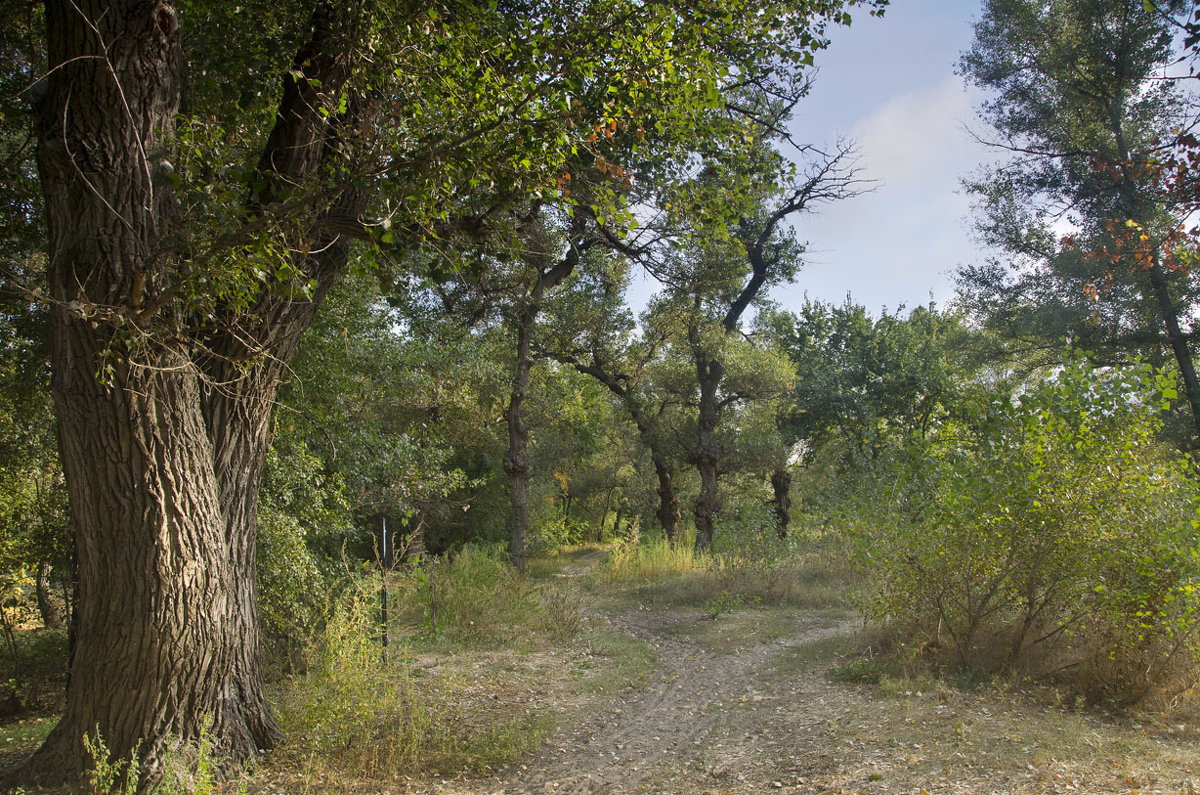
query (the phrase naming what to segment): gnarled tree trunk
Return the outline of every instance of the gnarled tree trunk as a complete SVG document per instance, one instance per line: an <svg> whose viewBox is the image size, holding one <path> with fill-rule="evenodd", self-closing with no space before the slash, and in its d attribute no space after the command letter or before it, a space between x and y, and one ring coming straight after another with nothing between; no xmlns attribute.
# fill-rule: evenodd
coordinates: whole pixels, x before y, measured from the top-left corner
<svg viewBox="0 0 1200 795"><path fill-rule="evenodd" d="M220 306L209 328L189 331L188 310L177 302L182 269L176 255L162 244L175 216L175 201L161 173L168 156L184 78L178 13L169 0L50 0L45 4L50 70L38 106L39 158L49 232L53 389L75 538L77 593L68 691L63 717L36 754L9 778L14 782L73 785L88 765L81 738L98 730L113 758L128 758L136 748L144 785L154 781L165 747L175 739L194 740L206 730L220 753L237 762L274 745L280 737L263 689L254 564L258 487L268 448L271 410L283 370L331 281L346 261L348 246L316 221L311 231L320 254L293 263L319 285L312 297L296 301L264 291L256 307L223 317ZM310 39L296 65L314 80L290 80L261 167L267 185L299 185L320 167L332 131L327 96L316 96L315 84L335 93L347 78L346 38L331 34L332 12L315 15ZM360 200L346 192L325 217L336 211L357 217ZM272 200L268 186L259 205Z"/></svg>
<svg viewBox="0 0 1200 795"><path fill-rule="evenodd" d="M651 455L658 481L656 492L659 498L659 505L656 514L669 545L674 548L678 539L678 528L680 517L680 504L675 490L673 478L673 468L661 449L661 445L655 443L651 445ZM643 440L647 439L647 434L643 434Z"/></svg>
<svg viewBox="0 0 1200 795"><path fill-rule="evenodd" d="M606 368L598 355L594 354L589 365L571 355L559 352L556 356L559 360L574 367L578 373L592 376L619 398L637 427L640 439L650 452L658 483L656 491L659 498L659 505L656 514L670 546L674 547L677 541L680 516L680 507L674 484L674 472L658 430L659 425L655 417L641 402L625 380Z"/></svg>

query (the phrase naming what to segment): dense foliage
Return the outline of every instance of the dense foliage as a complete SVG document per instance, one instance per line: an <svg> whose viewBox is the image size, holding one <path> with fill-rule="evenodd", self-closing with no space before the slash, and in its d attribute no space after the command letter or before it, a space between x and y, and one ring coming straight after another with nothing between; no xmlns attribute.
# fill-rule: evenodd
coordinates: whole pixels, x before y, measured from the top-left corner
<svg viewBox="0 0 1200 795"><path fill-rule="evenodd" d="M1020 670L1069 678L1090 697L1136 701L1169 676L1185 681L1194 659L1194 634L1200 623L1200 547L1195 539L1200 495L1191 459L1162 449L1154 440L1164 401L1175 396L1174 380L1146 368L1099 372L1076 358L1045 379L998 398L973 424L943 422L923 446L898 454L889 464L898 482L893 488L866 493L855 520L859 562L873 583L866 593L869 612L904 627L908 649L972 671Z"/></svg>
<svg viewBox="0 0 1200 795"><path fill-rule="evenodd" d="M1177 55L1170 12L1129 0L988 0L961 71L989 93L980 115L1014 157L970 182L982 235L1002 252L995 261L961 270L958 301L873 316L854 303L775 307L769 290L801 277L805 251L789 221L860 189L852 146L802 147L785 133L790 113L804 99L812 57L850 16L841 0L686 4L548 1L434 6L179 2L153 21L170 42L147 123L119 131L135 176L97 168L86 186L55 168L56 142L78 134L76 117L27 114L87 83L82 64L105 61L117 14L93 19L101 51L47 67L43 40L66 26L63 4L20 4L0 11L0 569L0 611L11 670L21 675L18 636L36 627L93 643L131 616L175 616L158 606L202 592L231 609L219 632L157 626L137 636L184 638L230 682L192 682L162 698L163 714L75 699L28 781L87 764L74 721L154 782L179 742L239 760L279 739L262 687L260 633L268 677L297 676L306 690L284 708L306 751L370 771L414 768L421 753L450 753L439 704L381 651L390 588L408 629L429 643L470 644L579 631L579 616L522 574L527 560L585 542L611 544L608 576L636 580L684 569L703 574L693 598L714 617L747 604L805 604L809 586L848 579L904 661L976 674L1017 672L1065 683L1092 701L1126 705L1194 681L1200 660L1200 484L1179 406L1200 405L1190 353L1197 286L1181 228L1191 212L1162 165L1197 111L1189 93L1154 76ZM72 681L108 681L101 667L137 653L75 655ZM92 224L116 202L116 184L146 189L119 224ZM203 700L232 687L246 713L213 717ZM658 280L640 316L625 300L634 278ZM0 684L0 703L38 708L16 677ZM151 667L169 688L195 670L182 658ZM139 582L145 610L109 596L111 583ZM383 762L356 751L391 737ZM808 570L814 548L827 555L821 575ZM209 602L177 611L208 621ZM69 214L65 194L89 211Z"/></svg>

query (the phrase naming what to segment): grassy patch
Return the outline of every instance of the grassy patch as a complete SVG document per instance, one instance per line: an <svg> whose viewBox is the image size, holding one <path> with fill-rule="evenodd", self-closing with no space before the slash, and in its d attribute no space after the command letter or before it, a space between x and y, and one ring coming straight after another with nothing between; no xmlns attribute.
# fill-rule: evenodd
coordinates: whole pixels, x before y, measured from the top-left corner
<svg viewBox="0 0 1200 795"><path fill-rule="evenodd" d="M595 543L567 546L529 560L527 566L527 576L534 579L543 580L555 577L569 577L585 573L607 557L609 550L607 545Z"/></svg>
<svg viewBox="0 0 1200 795"><path fill-rule="evenodd" d="M536 638L567 639L580 629L579 598L565 579L549 577L554 565L538 560L530 565L541 573L536 577L518 573L511 567L503 550L496 547L466 546L448 560L429 559L418 568L393 572L388 581L394 606L395 636L421 636L421 642L439 641L451 645L503 645L513 643L527 643ZM379 586L368 583L362 586L365 591Z"/></svg>
<svg viewBox="0 0 1200 795"><path fill-rule="evenodd" d="M601 550L582 548L546 559L534 559L526 576L513 571L499 550L467 547L448 561L429 561L419 569L393 572L389 577L392 609L388 628L392 641L385 660L379 641L379 580L370 577L352 584L329 605L324 628L307 653L306 674L283 681L277 697L288 744L275 754L255 780L320 782L317 791L359 791L405 776L458 773L485 774L509 763L540 744L581 691L601 694L634 681L647 666L644 648L583 629L574 574L558 576L591 562Z"/></svg>
<svg viewBox="0 0 1200 795"><path fill-rule="evenodd" d="M616 544L608 560L589 581L591 588L614 606L638 604L652 607L724 605L733 608L744 605L786 606L814 610L848 607L849 589L854 576L843 556L827 548L828 544L809 544L806 537L772 541L767 549L696 554L690 538L683 538L672 548L663 537L645 539L632 539ZM727 612L719 607L714 612Z"/></svg>
<svg viewBox="0 0 1200 795"><path fill-rule="evenodd" d="M845 636L829 636L800 643L789 647L787 651L777 656L770 665L759 672L760 679L768 682L777 677L789 677L814 672L827 672L839 670L838 665L843 662L851 643Z"/></svg>
<svg viewBox="0 0 1200 795"><path fill-rule="evenodd" d="M610 694L629 687L635 687L645 683L658 665L657 655L649 645L638 639L624 634L606 630L590 629L586 635L587 651L576 664L579 692L586 694Z"/></svg>
<svg viewBox="0 0 1200 795"><path fill-rule="evenodd" d="M0 726L0 752L22 749L41 743L57 722L57 717L35 717L24 719L20 719Z"/></svg>

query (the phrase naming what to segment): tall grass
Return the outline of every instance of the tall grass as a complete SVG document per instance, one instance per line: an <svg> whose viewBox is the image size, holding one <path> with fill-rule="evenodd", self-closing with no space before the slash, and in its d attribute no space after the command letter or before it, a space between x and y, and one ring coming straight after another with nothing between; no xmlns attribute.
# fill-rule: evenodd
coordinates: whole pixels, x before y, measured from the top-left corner
<svg viewBox="0 0 1200 795"><path fill-rule="evenodd" d="M672 547L662 535L643 537L634 534L616 543L602 573L609 586L621 589L639 601L666 604L700 605L717 613L742 605L784 605L809 608L842 607L848 605L848 583L852 576L843 549L831 549L830 538L821 538L799 527L790 538L780 538L768 509L751 506L731 510L721 519L713 552L696 552L690 527Z"/></svg>
<svg viewBox="0 0 1200 795"><path fill-rule="evenodd" d="M539 637L562 638L574 634L580 628L579 601L562 583L537 581L514 570L504 550L494 545L467 545L446 559L428 559L410 571L393 573L389 585L395 589L400 607L397 616L427 638L453 643L494 644L528 640Z"/></svg>
<svg viewBox="0 0 1200 795"><path fill-rule="evenodd" d="M309 668L303 676L293 680L282 696L281 711L286 734L291 738L293 752L339 774L371 776L416 770L426 752L443 744L447 733L438 686L429 681L417 682L411 658L401 646L391 646L386 657L380 643L375 583L365 582L353 585L332 604L323 630L309 649Z"/></svg>
<svg viewBox="0 0 1200 795"><path fill-rule="evenodd" d="M539 741L549 726L541 718L495 705L487 715L469 706L463 696L475 685L451 660L468 647L502 646L528 649L541 638L559 640L573 635L581 627L577 601L558 583L534 582L513 570L500 549L469 545L447 560L428 559L415 568L390 572L386 578L391 599L387 650L381 646L380 576L349 577L343 590L330 598L324 625L308 646L306 673L287 682L280 694L280 713L289 745L278 764L304 765L306 776L342 780L377 780L429 770L483 769L510 761Z"/></svg>
<svg viewBox="0 0 1200 795"><path fill-rule="evenodd" d="M644 537L636 530L614 543L604 571L608 579L615 581L642 580L711 570L718 562L708 555L697 553L694 548L694 529L682 531L676 544L672 546L662 534Z"/></svg>

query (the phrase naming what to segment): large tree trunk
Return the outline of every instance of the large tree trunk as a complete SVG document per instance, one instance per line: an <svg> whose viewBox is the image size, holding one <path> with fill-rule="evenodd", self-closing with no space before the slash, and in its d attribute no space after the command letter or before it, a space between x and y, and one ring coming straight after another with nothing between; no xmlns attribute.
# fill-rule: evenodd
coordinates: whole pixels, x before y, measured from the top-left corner
<svg viewBox="0 0 1200 795"><path fill-rule="evenodd" d="M180 276L174 256L159 245L175 214L171 191L157 176L167 155L184 78L177 11L167 0L51 0L45 4L50 70L38 110L39 159L49 233L53 379L62 461L70 498L75 537L77 592L69 683L63 717L37 753L11 779L52 785L77 783L86 766L82 735L99 731L113 758L139 758L143 785L155 781L164 748L175 739L194 740L206 730L220 753L236 763L274 745L280 737L263 689L254 566L258 487L269 444L270 414L282 371L348 251L344 242L313 227L320 254L296 263L320 285L312 300L294 301L265 294L259 305L232 318L219 318L195 340L188 337L189 318L172 301ZM316 80L289 80L262 166L269 179L294 186L319 167L329 129L328 102L312 93L319 82L335 93L348 74L346 60L320 50L350 46L330 33L328 9L314 18L312 37L296 63ZM359 201L346 193L338 210L354 213Z"/></svg>

